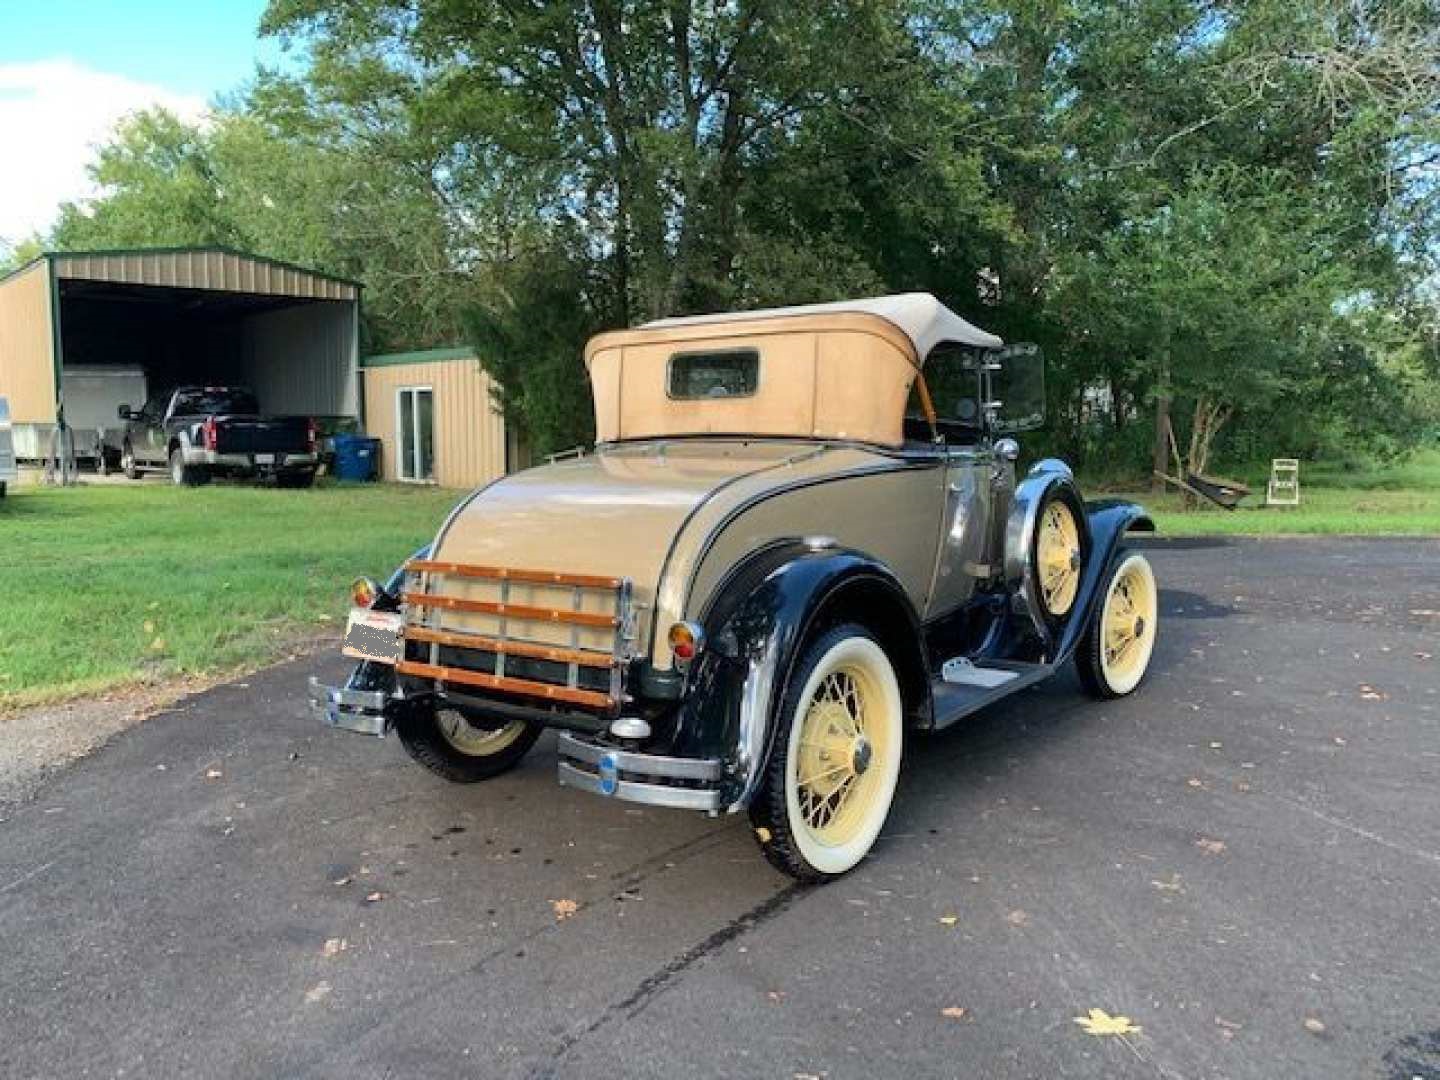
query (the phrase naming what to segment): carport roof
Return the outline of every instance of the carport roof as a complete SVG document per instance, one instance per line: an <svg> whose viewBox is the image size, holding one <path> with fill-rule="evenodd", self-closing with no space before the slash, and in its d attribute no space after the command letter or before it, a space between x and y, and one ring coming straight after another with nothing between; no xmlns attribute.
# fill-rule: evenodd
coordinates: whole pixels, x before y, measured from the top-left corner
<svg viewBox="0 0 1440 1080"><path fill-rule="evenodd" d="M57 280L80 280L320 299L357 300L362 283L290 263L220 246L200 246L45 252L0 280L22 273L43 260L51 263Z"/></svg>

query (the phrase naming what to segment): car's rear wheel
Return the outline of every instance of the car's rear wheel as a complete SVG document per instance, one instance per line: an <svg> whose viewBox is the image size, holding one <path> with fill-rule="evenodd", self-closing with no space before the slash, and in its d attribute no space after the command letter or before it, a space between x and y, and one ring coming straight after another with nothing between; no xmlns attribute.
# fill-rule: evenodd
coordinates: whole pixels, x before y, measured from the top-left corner
<svg viewBox="0 0 1440 1080"><path fill-rule="evenodd" d="M1158 591L1153 570L1142 554L1122 551L1106 584L1103 603L1096 610L1076 652L1077 671L1086 690L1095 697L1103 699L1117 698L1133 692L1143 679L1152 656L1158 628Z"/></svg>
<svg viewBox="0 0 1440 1080"><path fill-rule="evenodd" d="M472 783L489 779L513 767L530 749L543 730L543 725L530 721L493 718L476 711L442 708L417 707L396 721L396 731L409 756L431 771L453 782Z"/></svg>
<svg viewBox="0 0 1440 1080"><path fill-rule="evenodd" d="M308 488L313 486L316 474L315 469L305 469L280 472L276 476L276 485L281 488L296 489Z"/></svg>
<svg viewBox="0 0 1440 1080"><path fill-rule="evenodd" d="M801 881L818 882L832 879L852 869L869 853L887 818L897 784L903 741L903 708L899 682L889 656L869 632L857 624L844 624L825 632L806 649L790 680L777 720L782 725L761 787L751 802L751 816L762 850L773 866Z"/></svg>
<svg viewBox="0 0 1440 1080"><path fill-rule="evenodd" d="M178 486L200 486L209 482L211 473L203 466L189 466L185 464L182 450L178 447L171 451L169 459L169 465L172 482Z"/></svg>

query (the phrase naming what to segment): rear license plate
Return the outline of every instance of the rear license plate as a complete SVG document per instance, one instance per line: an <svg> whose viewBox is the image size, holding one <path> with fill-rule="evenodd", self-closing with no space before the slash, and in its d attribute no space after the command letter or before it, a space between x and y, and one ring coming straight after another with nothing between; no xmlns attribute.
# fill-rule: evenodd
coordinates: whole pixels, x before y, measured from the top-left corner
<svg viewBox="0 0 1440 1080"><path fill-rule="evenodd" d="M273 465L275 462L275 455L272 453L258 453L254 455L254 463L257 465Z"/></svg>
<svg viewBox="0 0 1440 1080"><path fill-rule="evenodd" d="M344 645L341 651L344 655L359 659L370 660L391 665L398 663L403 654L403 638L404 616L398 613L382 612L359 608L351 610L348 619Z"/></svg>

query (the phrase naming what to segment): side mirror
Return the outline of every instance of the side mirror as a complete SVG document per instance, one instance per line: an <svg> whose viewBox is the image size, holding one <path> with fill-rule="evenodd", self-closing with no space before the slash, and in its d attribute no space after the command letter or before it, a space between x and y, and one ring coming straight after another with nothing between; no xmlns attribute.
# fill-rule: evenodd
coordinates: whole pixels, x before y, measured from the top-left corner
<svg viewBox="0 0 1440 1080"><path fill-rule="evenodd" d="M1039 346L1028 342L1003 347L990 354L986 366L989 377L989 399L987 409L993 430L1004 433L1027 431L1043 426L1045 418L1044 358Z"/></svg>
<svg viewBox="0 0 1440 1080"><path fill-rule="evenodd" d="M120 420L125 421L132 419L133 415L130 405L126 403L123 403L118 406L117 415Z"/></svg>

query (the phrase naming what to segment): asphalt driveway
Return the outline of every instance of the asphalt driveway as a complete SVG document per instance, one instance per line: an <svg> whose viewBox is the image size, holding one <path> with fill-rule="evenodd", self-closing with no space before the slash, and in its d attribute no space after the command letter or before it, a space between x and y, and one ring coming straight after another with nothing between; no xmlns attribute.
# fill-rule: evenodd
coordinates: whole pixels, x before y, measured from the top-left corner
<svg viewBox="0 0 1440 1080"><path fill-rule="evenodd" d="M1103 706L1082 697L1069 674L943 736L912 742L890 828L870 860L838 885L797 890L761 861L742 822L625 806L555 786L553 740L543 740L518 771L483 786L451 787L410 763L399 746L317 728L303 709L306 674L341 675L338 661L295 663L192 698L50 780L31 801L0 807L0 1077L831 1076L1440 1078L1440 541L1275 541L1154 544L1164 615L1152 676L1136 697ZM1140 1034L1093 1037L1073 1021L1093 1007L1130 1017Z"/></svg>

